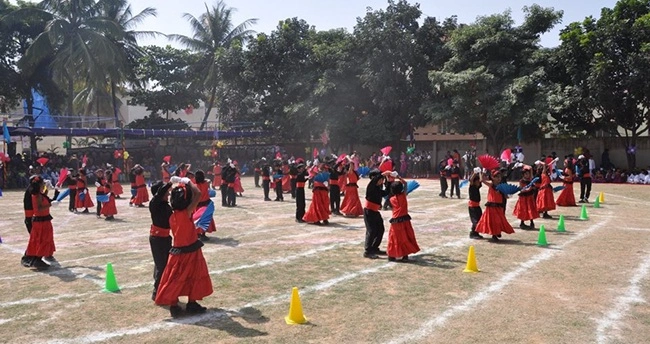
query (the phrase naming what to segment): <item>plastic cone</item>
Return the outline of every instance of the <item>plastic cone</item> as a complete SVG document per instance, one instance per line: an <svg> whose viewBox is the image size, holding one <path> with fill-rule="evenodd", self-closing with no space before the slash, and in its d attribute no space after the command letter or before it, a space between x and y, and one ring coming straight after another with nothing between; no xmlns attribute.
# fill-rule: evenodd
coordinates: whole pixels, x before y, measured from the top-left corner
<svg viewBox="0 0 650 344"><path fill-rule="evenodd" d="M479 272L475 255L475 251L474 246L470 246L468 254L466 267L463 272L470 273L475 273Z"/></svg>
<svg viewBox="0 0 650 344"><path fill-rule="evenodd" d="M604 197L604 193L602 191L601 193L600 191L599 196L598 198L600 203L604 203L605 201Z"/></svg>
<svg viewBox="0 0 650 344"><path fill-rule="evenodd" d="M307 320L303 313L300 299L297 287L293 287L292 292L289 314L285 318L286 324L302 324L307 322Z"/></svg>
<svg viewBox="0 0 650 344"><path fill-rule="evenodd" d="M116 279L113 270L112 263L108 263L106 267L106 275L105 288L101 291L106 292L112 292L112 293L121 291L116 281Z"/></svg>
<svg viewBox="0 0 650 344"><path fill-rule="evenodd" d="M565 222L564 215L560 215L559 220L557 227L557 232L566 232L565 226Z"/></svg>
<svg viewBox="0 0 650 344"><path fill-rule="evenodd" d="M587 212L586 205L583 205L581 211L580 220L588 220L588 216Z"/></svg>
<svg viewBox="0 0 650 344"><path fill-rule="evenodd" d="M597 197L594 202L593 204L593 208L600 208L600 197Z"/></svg>
<svg viewBox="0 0 650 344"><path fill-rule="evenodd" d="M548 243L546 238L545 227L546 226L542 225L541 224L539 232L537 245L540 246L548 246Z"/></svg>

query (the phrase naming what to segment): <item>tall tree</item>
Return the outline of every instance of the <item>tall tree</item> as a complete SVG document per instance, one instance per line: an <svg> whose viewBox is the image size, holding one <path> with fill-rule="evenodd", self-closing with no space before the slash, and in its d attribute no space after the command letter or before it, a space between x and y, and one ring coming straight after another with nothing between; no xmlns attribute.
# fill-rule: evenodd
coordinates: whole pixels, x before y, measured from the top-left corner
<svg viewBox="0 0 650 344"><path fill-rule="evenodd" d="M445 123L456 132L467 133L479 132L487 138L491 148L497 152L501 150L507 142L517 139L518 128L529 127L538 129L538 124L544 123L548 115L548 100L550 87L546 81L545 67L546 51L539 48L539 35L548 31L561 20L562 12L534 5L530 7L524 7L525 17L524 22L519 26L515 26L510 12L480 18L473 24L460 27L454 31L447 45L452 54L441 71L433 71L429 74L433 88L433 97L423 108L435 123Z"/></svg>
<svg viewBox="0 0 650 344"><path fill-rule="evenodd" d="M204 129L210 114L217 100L217 91L222 81L222 71L220 67L227 52L236 41L241 46L254 32L248 29L256 23L258 19L248 19L235 26L232 21L233 8L228 7L223 1L219 0L211 9L205 4L206 12L198 17L198 18L186 12L183 16L190 23L193 33L192 37L180 35L169 35L170 38L177 41L186 47L196 52L202 57L196 66L199 70L199 75L203 76L201 80L204 90L205 114L200 129Z"/></svg>
<svg viewBox="0 0 650 344"><path fill-rule="evenodd" d="M553 117L564 125L593 135L595 129L600 129L615 137L622 137L626 150L629 169L636 168L636 158L635 149L638 136L647 132L650 119L650 42L650 0L621 0L612 8L603 8L599 20L589 17L581 23L570 23L561 33L561 44L556 53L556 68L552 80L558 84L553 101Z"/></svg>

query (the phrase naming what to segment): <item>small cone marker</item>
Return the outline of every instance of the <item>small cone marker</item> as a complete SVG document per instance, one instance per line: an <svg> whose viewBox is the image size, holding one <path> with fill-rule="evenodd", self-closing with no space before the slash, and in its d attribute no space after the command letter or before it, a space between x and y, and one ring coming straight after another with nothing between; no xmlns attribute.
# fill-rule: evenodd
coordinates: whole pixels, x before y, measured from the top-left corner
<svg viewBox="0 0 650 344"><path fill-rule="evenodd" d="M604 203L605 201L604 196L604 192L600 192L599 195L599 197L598 198L600 203Z"/></svg>
<svg viewBox="0 0 650 344"><path fill-rule="evenodd" d="M557 227L557 232L566 232L565 226L565 222L564 215L560 215L559 220Z"/></svg>
<svg viewBox="0 0 650 344"><path fill-rule="evenodd" d="M468 254L466 267L463 272L470 273L475 273L479 272L475 255L475 251L474 246L470 246Z"/></svg>
<svg viewBox="0 0 650 344"><path fill-rule="evenodd" d="M298 288L293 286L289 314L285 318L285 322L288 324L302 324L307 322L307 320L303 313L300 298L298 292Z"/></svg>
<svg viewBox="0 0 650 344"><path fill-rule="evenodd" d="M101 291L105 292L109 292L113 293L121 291L116 281L116 279L113 270L112 263L108 263L106 267L106 277L105 288Z"/></svg>
<svg viewBox="0 0 650 344"><path fill-rule="evenodd" d="M540 227L538 239L537 246L548 246L548 243L546 238L545 227L546 226L542 225Z"/></svg>
<svg viewBox="0 0 650 344"><path fill-rule="evenodd" d="M581 211L580 220L588 220L588 216L587 212L586 205L583 205Z"/></svg>
<svg viewBox="0 0 650 344"><path fill-rule="evenodd" d="M593 208L600 208L600 197L597 197L594 202L593 204Z"/></svg>

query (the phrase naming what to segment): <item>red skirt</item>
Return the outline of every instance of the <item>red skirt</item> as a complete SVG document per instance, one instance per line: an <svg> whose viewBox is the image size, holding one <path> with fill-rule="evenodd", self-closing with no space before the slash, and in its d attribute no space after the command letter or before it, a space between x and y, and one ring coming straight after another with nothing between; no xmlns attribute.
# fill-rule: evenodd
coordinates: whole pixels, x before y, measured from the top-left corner
<svg viewBox="0 0 650 344"><path fill-rule="evenodd" d="M83 196L81 194L83 193L78 190L76 191L78 191L75 197L75 208L77 209L86 208L90 208L94 207L94 204L92 200L92 197L88 191L88 189L84 189L83 194ZM83 201L81 198L83 197Z"/></svg>
<svg viewBox="0 0 650 344"><path fill-rule="evenodd" d="M282 182L282 187L283 193L288 193L292 190L291 189L290 175L286 174L288 175L283 175Z"/></svg>
<svg viewBox="0 0 650 344"><path fill-rule="evenodd" d="M393 223L390 225L387 249L387 255L394 258L401 257L418 252L420 249L417 243L411 221L405 221L398 223Z"/></svg>
<svg viewBox="0 0 650 344"><path fill-rule="evenodd" d="M533 220L539 217L539 213L537 210L535 199L533 194L522 196L520 195L514 209L513 214L514 216L523 221Z"/></svg>
<svg viewBox="0 0 650 344"><path fill-rule="evenodd" d="M359 196L357 187L349 186L345 186L345 195L340 207L340 212L347 216L361 216L364 214L363 209Z"/></svg>
<svg viewBox="0 0 650 344"><path fill-rule="evenodd" d="M216 189L216 188L220 188L220 187L222 183L222 178L219 174L219 176L216 176L213 178L213 182L212 187Z"/></svg>
<svg viewBox="0 0 650 344"><path fill-rule="evenodd" d="M33 222L28 244L26 251L26 256L45 257L52 256L55 251L55 246L53 236L53 227L51 221L44 221L40 222Z"/></svg>
<svg viewBox="0 0 650 344"><path fill-rule="evenodd" d="M234 191L237 193L243 193L244 191L244 189L241 182L241 180L239 177L235 179L234 187Z"/></svg>
<svg viewBox="0 0 650 344"><path fill-rule="evenodd" d="M155 301L156 305L170 305L175 304L180 296L186 296L191 300L200 300L213 293L213 288L207 265L201 249L193 252L176 255L169 255L168 261L162 276Z"/></svg>
<svg viewBox="0 0 650 344"><path fill-rule="evenodd" d="M329 197L328 190L324 189L317 189L313 191L312 197L312 201L307 212L305 214L302 219L306 222L313 223L330 219L329 218L330 212Z"/></svg>
<svg viewBox="0 0 650 344"><path fill-rule="evenodd" d="M548 187L539 190L537 197L536 204L538 212L544 212L554 210L556 209L556 206L553 194L552 188Z"/></svg>
<svg viewBox="0 0 650 344"><path fill-rule="evenodd" d="M149 196L148 191L146 187L139 187L138 186L137 191L133 204L137 205L141 205L144 203L149 201Z"/></svg>
<svg viewBox="0 0 650 344"><path fill-rule="evenodd" d="M109 201L104 203L102 203L102 207L100 213L102 215L108 216L112 216L117 214L117 210L116 205L115 198L113 194L109 194Z"/></svg>
<svg viewBox="0 0 650 344"><path fill-rule="evenodd" d="M116 195L121 195L124 193L123 188L119 181L113 181L111 187L111 192Z"/></svg>
<svg viewBox="0 0 650 344"><path fill-rule="evenodd" d="M573 184L563 184L565 187L561 192L557 199L555 203L556 203L557 206L577 206L576 202L573 189Z"/></svg>
<svg viewBox="0 0 650 344"><path fill-rule="evenodd" d="M512 234L516 232L506 219L504 211L501 207L488 206L483 213L476 227L476 232L497 236L504 232L508 234Z"/></svg>

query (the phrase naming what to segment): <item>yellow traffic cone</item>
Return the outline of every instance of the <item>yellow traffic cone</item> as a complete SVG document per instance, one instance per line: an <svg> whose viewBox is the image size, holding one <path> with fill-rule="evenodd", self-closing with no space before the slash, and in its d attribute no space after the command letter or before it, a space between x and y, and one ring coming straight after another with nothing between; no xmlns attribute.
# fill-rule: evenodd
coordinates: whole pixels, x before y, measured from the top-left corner
<svg viewBox="0 0 650 344"><path fill-rule="evenodd" d="M474 273L479 272L475 255L475 251L474 246L470 246L469 249L466 267L463 272L470 273Z"/></svg>
<svg viewBox="0 0 650 344"><path fill-rule="evenodd" d="M302 324L307 322L307 320L303 313L300 298L298 292L298 288L293 286L289 314L285 318L285 322L288 324Z"/></svg>
<svg viewBox="0 0 650 344"><path fill-rule="evenodd" d="M599 203L604 203L605 201L604 196L604 192L600 192L599 195Z"/></svg>

